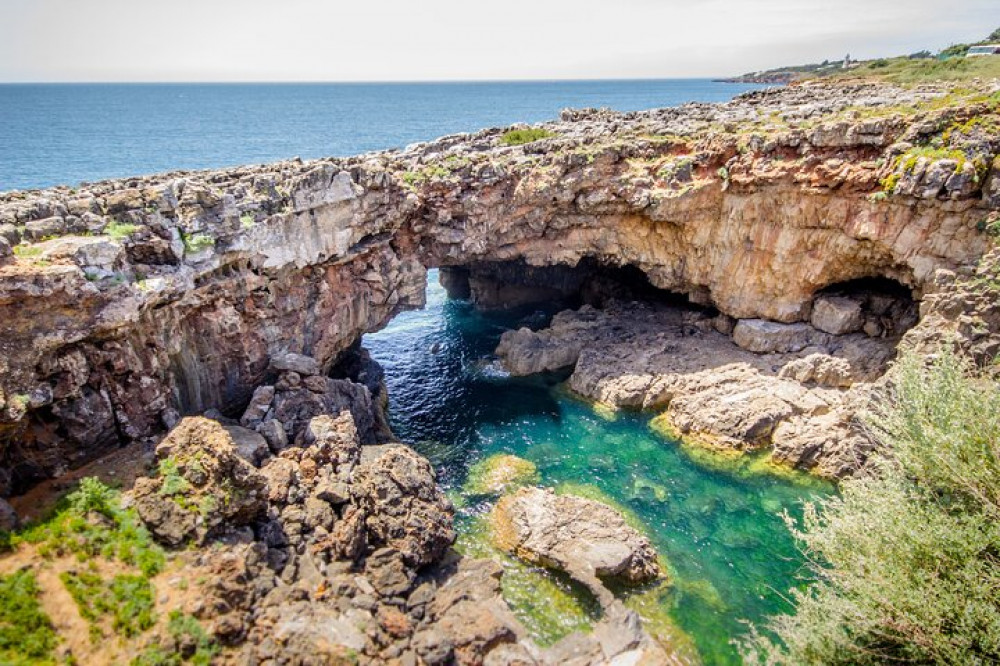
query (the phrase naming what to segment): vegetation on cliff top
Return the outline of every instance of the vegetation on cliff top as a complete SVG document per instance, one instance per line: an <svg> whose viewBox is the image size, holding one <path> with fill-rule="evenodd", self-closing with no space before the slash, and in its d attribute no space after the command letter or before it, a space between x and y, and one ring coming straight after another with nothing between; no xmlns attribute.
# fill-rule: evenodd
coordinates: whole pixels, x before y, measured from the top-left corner
<svg viewBox="0 0 1000 666"><path fill-rule="evenodd" d="M1000 386L953 352L944 350L929 362L912 354L903 356L892 394L875 406L869 423L891 457L876 458L870 474L842 483L842 493L808 508L800 524L789 523L809 559L809 573L817 581L804 591L792 590L796 613L775 617L769 627L778 640L759 633L744 648L749 663L788 664L882 664L886 663L983 664L1000 661L1000 487Z"/></svg>
<svg viewBox="0 0 1000 666"><path fill-rule="evenodd" d="M510 130L501 135L500 141L503 145L514 146L526 144L555 136L555 133L545 129L539 128L529 128L525 129L520 129Z"/></svg>
<svg viewBox="0 0 1000 666"><path fill-rule="evenodd" d="M744 75L738 79L788 82L819 78L876 78L900 84L908 84L933 80L964 81L976 78L988 79L1000 76L1000 57L965 58L971 46L1000 43L1000 29L997 29L984 39L974 43L953 45L935 54L926 50L896 57L884 57L866 61L854 62L845 68L845 61L825 61L821 63L783 67L767 71Z"/></svg>

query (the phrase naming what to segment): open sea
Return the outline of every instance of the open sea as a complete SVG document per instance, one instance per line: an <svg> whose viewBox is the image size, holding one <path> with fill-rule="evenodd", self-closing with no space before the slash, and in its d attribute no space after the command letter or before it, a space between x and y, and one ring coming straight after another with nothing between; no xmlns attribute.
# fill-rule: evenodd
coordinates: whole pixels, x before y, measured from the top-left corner
<svg viewBox="0 0 1000 666"><path fill-rule="evenodd" d="M756 86L689 79L673 80L438 83L285 84L0 84L0 191L35 188L183 169L204 169L274 161L298 156L304 159L347 155L398 147L452 133L475 131L487 127L554 119L564 107L605 107L628 111L676 105L689 101L721 102Z"/></svg>

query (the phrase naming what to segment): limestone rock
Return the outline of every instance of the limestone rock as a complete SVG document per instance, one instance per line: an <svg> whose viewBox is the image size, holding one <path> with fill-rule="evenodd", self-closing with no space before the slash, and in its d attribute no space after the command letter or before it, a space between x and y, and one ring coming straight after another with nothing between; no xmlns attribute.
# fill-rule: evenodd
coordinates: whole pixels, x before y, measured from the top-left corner
<svg viewBox="0 0 1000 666"><path fill-rule="evenodd" d="M495 542L503 549L531 562L565 571L572 576L616 578L633 583L648 581L661 575L656 554L647 538L628 525L622 515L612 508L596 501L569 495L557 495L551 491L537 488L523 488L500 499L491 517Z"/></svg>
<svg viewBox="0 0 1000 666"><path fill-rule="evenodd" d="M744 319L737 323L733 332L733 339L740 347L756 353L781 353L798 352L807 347L825 344L828 338L813 327L803 323L787 324L759 319Z"/></svg>
<svg viewBox="0 0 1000 666"><path fill-rule="evenodd" d="M843 297L831 296L823 296L815 300L811 318L812 325L818 330L835 335L841 335L858 331L863 327L864 321L861 304L855 300Z"/></svg>
<svg viewBox="0 0 1000 666"><path fill-rule="evenodd" d="M272 357L270 364L272 370L280 372L283 371L291 371L303 376L320 375L320 367L318 362L313 358L301 354L291 353L286 353Z"/></svg>
<svg viewBox="0 0 1000 666"><path fill-rule="evenodd" d="M783 366L779 374L780 377L791 379L804 384L813 382L821 386L836 388L848 388L855 382L850 362L846 359L823 354L815 353L800 359L796 359Z"/></svg>

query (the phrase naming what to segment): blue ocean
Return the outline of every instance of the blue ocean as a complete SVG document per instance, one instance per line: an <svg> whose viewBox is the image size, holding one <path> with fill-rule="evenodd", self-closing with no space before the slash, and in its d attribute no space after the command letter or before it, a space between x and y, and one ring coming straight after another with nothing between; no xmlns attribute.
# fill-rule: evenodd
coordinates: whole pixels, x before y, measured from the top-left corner
<svg viewBox="0 0 1000 666"><path fill-rule="evenodd" d="M532 123L555 118L564 107L605 107L628 111L675 105L690 101L722 102L755 86L690 79L664 80L446 83L292 84L0 84L0 191L35 188L183 169L215 168L301 157L345 156L368 151L399 147L449 134L521 122Z"/></svg>

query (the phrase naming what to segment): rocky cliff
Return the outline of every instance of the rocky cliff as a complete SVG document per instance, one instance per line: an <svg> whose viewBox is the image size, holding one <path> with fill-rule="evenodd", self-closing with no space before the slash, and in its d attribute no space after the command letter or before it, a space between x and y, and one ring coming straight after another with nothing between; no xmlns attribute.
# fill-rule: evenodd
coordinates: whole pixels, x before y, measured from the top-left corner
<svg viewBox="0 0 1000 666"><path fill-rule="evenodd" d="M523 287L542 297L576 294L572 266L629 267L656 289L671 291L734 320L767 320L766 326L812 321L816 295L863 278L887 279L918 301L931 289L940 270L962 273L985 252L1000 198L996 93L989 84L954 90L944 84L905 89L876 84L841 86L817 84L754 92L722 105L695 104L646 112L568 111L524 145L500 128L347 159L297 161L220 171L173 173L0 196L0 493L15 492L122 443L159 434L183 416L212 408L238 416L258 385L274 377L270 359L286 352L309 354L327 371L363 333L377 329L402 309L421 307L427 266L456 267L486 304L525 299ZM505 291L495 278L510 266L557 267L568 274L554 282L544 270L520 283Z"/></svg>

